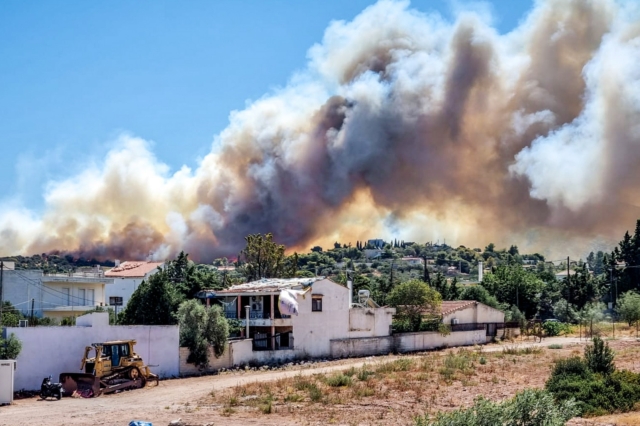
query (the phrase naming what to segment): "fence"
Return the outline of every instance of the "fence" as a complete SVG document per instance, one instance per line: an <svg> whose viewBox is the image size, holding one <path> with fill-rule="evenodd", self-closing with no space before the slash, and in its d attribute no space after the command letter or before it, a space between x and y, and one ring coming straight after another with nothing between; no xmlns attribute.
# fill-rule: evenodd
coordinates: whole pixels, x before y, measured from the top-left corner
<svg viewBox="0 0 640 426"><path fill-rule="evenodd" d="M293 333L290 332L286 333L277 333L273 335L256 333L253 339L253 351L278 350L288 350L294 348L294 340Z"/></svg>

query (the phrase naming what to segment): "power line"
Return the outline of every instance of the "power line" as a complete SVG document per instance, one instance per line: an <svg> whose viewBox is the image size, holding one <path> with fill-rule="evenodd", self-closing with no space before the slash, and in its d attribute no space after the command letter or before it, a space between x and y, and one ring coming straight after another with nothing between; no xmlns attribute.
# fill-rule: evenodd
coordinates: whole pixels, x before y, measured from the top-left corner
<svg viewBox="0 0 640 426"><path fill-rule="evenodd" d="M82 298L77 296L73 296L70 292L68 293L62 292L50 287L46 287L42 281L29 278L22 274L16 271L14 271L17 275L29 284L39 289L44 293L58 298L62 300L65 298L71 302L72 298L83 302L83 305L70 305L73 306L85 306L84 303L86 303L86 297ZM70 306L63 304L59 306ZM58 295L51 292L60 293Z"/></svg>

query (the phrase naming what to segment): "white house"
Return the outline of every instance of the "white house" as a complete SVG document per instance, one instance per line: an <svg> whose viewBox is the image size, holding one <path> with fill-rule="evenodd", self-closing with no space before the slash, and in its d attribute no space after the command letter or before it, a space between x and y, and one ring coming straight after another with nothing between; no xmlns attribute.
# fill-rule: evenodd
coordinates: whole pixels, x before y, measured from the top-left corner
<svg viewBox="0 0 640 426"><path fill-rule="evenodd" d="M266 279L233 286L226 290L201 292L201 297L213 299L223 305L227 318L239 319L244 327L249 321L249 335L253 340L253 350L271 352L255 358L272 359L303 356L316 357L331 356L331 340L340 339L389 336L394 308L379 307L365 297L361 302L350 305L351 300L349 288L325 278ZM278 308L280 292L284 289L306 290L306 294L298 296L298 315L289 317L281 314ZM289 351L288 355L274 353L277 351ZM249 306L249 318L247 319L245 306Z"/></svg>
<svg viewBox="0 0 640 426"><path fill-rule="evenodd" d="M163 266L164 262L132 261L125 261L116 265L116 266L105 273L105 277L112 278L113 282L106 287L106 300L108 305L113 307L117 310L121 307L125 307L133 293L144 279L145 280L155 273Z"/></svg>
<svg viewBox="0 0 640 426"><path fill-rule="evenodd" d="M105 305L105 287L114 281L104 277L101 271L73 273L51 274L43 274L43 270L5 270L3 274L3 299L10 301L22 314L38 317L62 318L81 315L85 312Z"/></svg>

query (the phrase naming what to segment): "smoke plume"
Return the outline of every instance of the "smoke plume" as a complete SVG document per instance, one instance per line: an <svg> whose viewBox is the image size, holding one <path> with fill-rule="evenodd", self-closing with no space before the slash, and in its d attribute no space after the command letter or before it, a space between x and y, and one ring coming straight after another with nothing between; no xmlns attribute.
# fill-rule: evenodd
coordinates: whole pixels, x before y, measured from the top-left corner
<svg viewBox="0 0 640 426"><path fill-rule="evenodd" d="M418 242L447 238L447 242L477 246L492 242L563 251L593 239L615 240L640 217L640 15L635 5L604 0L540 0L513 32L500 35L481 15L461 12L454 22L412 10L406 2L381 1L365 10L351 22L331 22L321 42L309 49L307 70L294 76L287 86L230 115L229 126L216 137L211 150L194 171L184 167L175 173L155 157L147 140L123 134L103 160L75 176L47 185L44 214L5 206L0 212L1 254L36 253L59 249L104 258L166 258L183 249L200 261L238 253L248 233L273 232L278 241L292 248L391 236Z"/></svg>

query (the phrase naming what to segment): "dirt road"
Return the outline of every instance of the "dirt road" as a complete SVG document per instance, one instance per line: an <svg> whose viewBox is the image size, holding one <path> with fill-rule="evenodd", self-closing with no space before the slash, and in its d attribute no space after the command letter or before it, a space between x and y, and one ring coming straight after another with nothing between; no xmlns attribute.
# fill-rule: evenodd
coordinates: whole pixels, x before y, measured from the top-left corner
<svg viewBox="0 0 640 426"><path fill-rule="evenodd" d="M229 425L274 425L313 424L312 420L301 418L283 417L276 413L257 417L253 414L238 412L229 417L224 417L219 406L205 406L197 403L204 395L237 385L255 382L267 382L297 375L307 375L337 371L354 367L388 362L398 358L398 356L384 356L319 363L288 370L266 371L251 371L210 376L161 381L159 386L89 399L65 398L61 400L41 401L37 397L15 401L11 406L0 407L0 426L35 425L49 425L53 426L72 425L127 425L133 419L151 421L154 425L168 425L170 421L181 418L188 425L222 424ZM518 343L517 346L546 346L553 343L570 344L580 343L578 338L550 338L541 343ZM505 345L488 345L482 348L485 352L502 351Z"/></svg>

